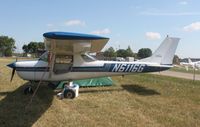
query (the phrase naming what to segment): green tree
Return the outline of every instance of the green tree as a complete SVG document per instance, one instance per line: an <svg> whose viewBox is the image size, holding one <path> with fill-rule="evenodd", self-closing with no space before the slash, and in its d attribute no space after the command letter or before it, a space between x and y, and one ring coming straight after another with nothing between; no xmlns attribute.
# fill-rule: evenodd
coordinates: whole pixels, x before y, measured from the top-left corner
<svg viewBox="0 0 200 127"><path fill-rule="evenodd" d="M30 42L28 45L29 53L36 53L38 48L38 46L37 42Z"/></svg>
<svg viewBox="0 0 200 127"><path fill-rule="evenodd" d="M116 57L116 53L113 47L108 48L106 51L104 51L103 55L106 57Z"/></svg>
<svg viewBox="0 0 200 127"><path fill-rule="evenodd" d="M45 48L45 46L43 42L38 42L38 49L44 50Z"/></svg>
<svg viewBox="0 0 200 127"><path fill-rule="evenodd" d="M131 48L130 47L129 45L128 48L126 50L126 57L134 57L134 54Z"/></svg>
<svg viewBox="0 0 200 127"><path fill-rule="evenodd" d="M173 62L173 64L179 65L180 63L180 58L176 55L174 55Z"/></svg>
<svg viewBox="0 0 200 127"><path fill-rule="evenodd" d="M124 49L120 49L116 51L117 55L117 57L123 57L123 58L127 57L127 51Z"/></svg>
<svg viewBox="0 0 200 127"><path fill-rule="evenodd" d="M27 53L29 52L28 45L23 45L22 50L23 48L24 53L28 54Z"/></svg>
<svg viewBox="0 0 200 127"><path fill-rule="evenodd" d="M140 59L148 57L152 55L152 53L151 49L147 48L143 48L139 49L139 50L137 54L137 57Z"/></svg>
<svg viewBox="0 0 200 127"><path fill-rule="evenodd" d="M37 53L38 50L44 50L45 48L45 47L43 42L30 42L27 46L25 43L25 46L24 44L22 48L24 52L25 53Z"/></svg>
<svg viewBox="0 0 200 127"><path fill-rule="evenodd" d="M6 36L0 36L0 50L4 56L12 56L13 51L16 49L15 44L15 40L13 38Z"/></svg>

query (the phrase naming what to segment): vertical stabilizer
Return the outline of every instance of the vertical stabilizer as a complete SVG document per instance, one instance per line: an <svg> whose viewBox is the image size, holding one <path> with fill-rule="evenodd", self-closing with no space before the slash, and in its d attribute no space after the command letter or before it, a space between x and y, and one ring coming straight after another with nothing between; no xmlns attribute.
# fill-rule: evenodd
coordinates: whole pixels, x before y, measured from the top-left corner
<svg viewBox="0 0 200 127"><path fill-rule="evenodd" d="M188 58L188 63L192 63L192 62L190 58Z"/></svg>
<svg viewBox="0 0 200 127"><path fill-rule="evenodd" d="M139 61L144 62L152 62L162 64L171 65L173 61L173 59L178 43L180 39L181 38L169 37L167 36L155 52L150 57L139 60Z"/></svg>

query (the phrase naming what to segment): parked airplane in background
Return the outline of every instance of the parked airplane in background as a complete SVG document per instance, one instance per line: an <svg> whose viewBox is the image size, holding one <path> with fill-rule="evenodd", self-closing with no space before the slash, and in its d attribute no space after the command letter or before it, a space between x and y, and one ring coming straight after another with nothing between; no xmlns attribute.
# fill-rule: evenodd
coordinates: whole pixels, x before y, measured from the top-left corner
<svg viewBox="0 0 200 127"><path fill-rule="evenodd" d="M87 53L94 52L100 52L107 42L108 42L109 38L102 37L94 35L74 33L62 32L49 32L43 34L44 38L45 47L47 51L37 60L31 61L17 61L10 64L8 66L13 69L11 80L12 80L16 70L17 73L22 79L32 81L39 81L41 80L46 82L63 81L68 81L72 83L73 80L93 78L97 77L114 76L121 75L142 73L149 72L154 72L166 70L173 67L172 62L178 43L180 39L173 37L169 37L167 36L159 47L153 54L152 56L147 58L136 61L130 62L108 61L103 61L97 60ZM32 90L31 86L25 89L25 92Z"/></svg>
<svg viewBox="0 0 200 127"><path fill-rule="evenodd" d="M200 61L192 62L193 61L189 58L188 57L188 62L180 62L181 67L182 66L185 66L186 70L188 70L188 67L192 67L194 69L200 69Z"/></svg>

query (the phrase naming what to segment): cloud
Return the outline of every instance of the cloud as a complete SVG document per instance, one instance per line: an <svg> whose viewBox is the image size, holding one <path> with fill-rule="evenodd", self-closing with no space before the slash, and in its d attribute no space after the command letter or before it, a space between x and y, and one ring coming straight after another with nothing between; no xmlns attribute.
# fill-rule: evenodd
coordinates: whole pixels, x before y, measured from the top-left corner
<svg viewBox="0 0 200 127"><path fill-rule="evenodd" d="M71 20L69 20L65 22L65 26L85 26L86 25L84 21L79 20L75 19Z"/></svg>
<svg viewBox="0 0 200 127"><path fill-rule="evenodd" d="M99 35L102 34L110 34L111 33L110 29L106 28L105 29L92 31L92 32L90 33Z"/></svg>
<svg viewBox="0 0 200 127"><path fill-rule="evenodd" d="M148 40L157 40L161 38L161 37L160 33L154 32L146 32L146 34L145 35Z"/></svg>
<svg viewBox="0 0 200 127"><path fill-rule="evenodd" d="M45 25L48 27L53 27L55 25L53 24L49 23Z"/></svg>
<svg viewBox="0 0 200 127"><path fill-rule="evenodd" d="M189 3L186 1L182 1L178 3L181 5L187 5Z"/></svg>
<svg viewBox="0 0 200 127"><path fill-rule="evenodd" d="M200 22L195 22L193 23L192 23L184 27L183 26L183 30L189 32L196 31L200 31Z"/></svg>
<svg viewBox="0 0 200 127"><path fill-rule="evenodd" d="M199 12L150 12L144 11L146 12L140 12L140 15L155 16L199 16L200 14Z"/></svg>

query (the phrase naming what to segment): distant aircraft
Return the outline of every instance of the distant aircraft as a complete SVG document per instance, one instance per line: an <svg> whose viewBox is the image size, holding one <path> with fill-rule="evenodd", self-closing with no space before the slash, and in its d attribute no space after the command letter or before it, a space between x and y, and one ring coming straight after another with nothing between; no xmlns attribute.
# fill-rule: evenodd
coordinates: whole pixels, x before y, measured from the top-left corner
<svg viewBox="0 0 200 127"><path fill-rule="evenodd" d="M188 67L192 67L194 69L200 69L200 61L192 62L190 58L188 58L188 62L180 62L181 67L182 66L185 66L186 70L188 70Z"/></svg>
<svg viewBox="0 0 200 127"><path fill-rule="evenodd" d="M62 81L68 81L73 84L73 80L75 80L92 78L110 76L133 74L149 72L154 72L166 70L173 67L172 62L178 43L180 39L173 37L169 37L167 36L159 47L153 54L152 56L147 58L136 61L131 62L107 61L103 61L97 60L87 53L100 52L106 44L110 38L87 34L74 33L62 32L49 32L43 34L44 38L45 47L47 51L37 60L29 61L17 61L10 64L8 66L13 69L11 77L11 82L16 70L17 73L22 79L31 81L43 81L47 82ZM28 86L23 92L28 92L33 91L32 87Z"/></svg>

